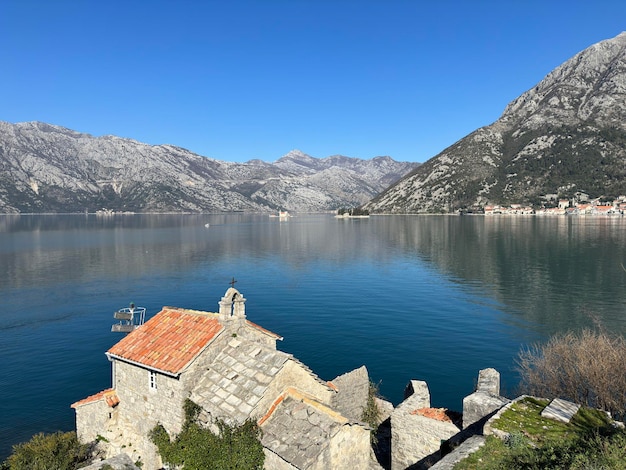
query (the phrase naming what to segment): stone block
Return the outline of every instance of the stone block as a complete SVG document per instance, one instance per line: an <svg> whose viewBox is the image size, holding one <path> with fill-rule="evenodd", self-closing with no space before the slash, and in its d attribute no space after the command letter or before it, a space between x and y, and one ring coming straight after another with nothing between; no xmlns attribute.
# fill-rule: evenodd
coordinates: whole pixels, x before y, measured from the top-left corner
<svg viewBox="0 0 626 470"><path fill-rule="evenodd" d="M458 463L480 449L485 443L485 436L476 435L469 438L458 446L450 453L442 458L441 460L429 468L432 470L453 470Z"/></svg>
<svg viewBox="0 0 626 470"><path fill-rule="evenodd" d="M419 408L426 408L430 407L430 394L427 383L425 381L415 380L411 380L405 388L404 393L404 399L406 400L411 397L412 406Z"/></svg>
<svg viewBox="0 0 626 470"><path fill-rule="evenodd" d="M391 420L391 470L403 470L440 450L441 442L450 438L460 431L453 423L429 418L415 413L416 410L403 409L399 407L392 413Z"/></svg>
<svg viewBox="0 0 626 470"><path fill-rule="evenodd" d="M83 467L83 470L101 470L105 469L116 470L141 470L140 467L136 466L131 459L127 454L119 454L119 455L94 463L86 467Z"/></svg>
<svg viewBox="0 0 626 470"><path fill-rule="evenodd" d="M476 391L486 393L491 395L500 396L500 373L496 369L490 368L479 370L478 382Z"/></svg>
<svg viewBox="0 0 626 470"><path fill-rule="evenodd" d="M565 423L569 423L573 416L578 412L580 405L561 399L557 398L552 400L550 404L540 413L542 417L556 420Z"/></svg>
<svg viewBox="0 0 626 470"><path fill-rule="evenodd" d="M491 368L487 368L479 371L477 386L475 392L463 399L463 427L464 429L495 412L511 401L509 399L500 396L500 373L495 369Z"/></svg>
<svg viewBox="0 0 626 470"><path fill-rule="evenodd" d="M482 392L476 392L463 399L463 428L465 428L487 416L495 412L510 402L510 400L504 397L496 396Z"/></svg>

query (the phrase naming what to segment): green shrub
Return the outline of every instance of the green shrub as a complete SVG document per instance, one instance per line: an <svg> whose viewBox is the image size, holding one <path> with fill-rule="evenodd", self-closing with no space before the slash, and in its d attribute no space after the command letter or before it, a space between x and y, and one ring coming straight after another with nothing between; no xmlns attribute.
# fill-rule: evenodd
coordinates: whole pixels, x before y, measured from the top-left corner
<svg viewBox="0 0 626 470"><path fill-rule="evenodd" d="M186 400L184 407L186 419L180 434L173 439L161 424L155 426L150 433L149 438L157 447L163 462L172 466L184 466L184 470L228 470L232 469L259 470L263 468L264 458L263 448L260 442L260 430L254 421L248 420L240 426L232 426L220 420L215 421L219 431L217 435L202 426L196 420L202 408L190 400Z"/></svg>
<svg viewBox="0 0 626 470"><path fill-rule="evenodd" d="M370 381L368 391L367 401L362 413L361 420L370 426L371 430L370 435L370 440L373 445L377 444L377 430L379 425L381 424L382 412L379 407L376 399L379 397L379 389L378 385Z"/></svg>
<svg viewBox="0 0 626 470"><path fill-rule="evenodd" d="M74 470L89 462L89 446L81 444L78 440L75 432L68 432L64 433L60 431L52 434L39 433L33 436L30 441L13 446L13 453L9 456L4 465L8 470Z"/></svg>
<svg viewBox="0 0 626 470"><path fill-rule="evenodd" d="M471 469L491 470L499 469L577 469L581 470L604 469L617 469L626 470L626 430L613 426L604 412L582 406L569 423L564 423L541 417L541 412L549 402L527 397L510 406L493 424L496 429L509 433L509 438L501 440L493 436L488 436L483 447L456 465L454 470Z"/></svg>

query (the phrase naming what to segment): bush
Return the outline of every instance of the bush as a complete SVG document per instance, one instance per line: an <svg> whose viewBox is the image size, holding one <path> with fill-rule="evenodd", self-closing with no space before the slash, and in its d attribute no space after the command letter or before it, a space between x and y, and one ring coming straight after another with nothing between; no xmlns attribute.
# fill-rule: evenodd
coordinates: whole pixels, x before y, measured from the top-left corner
<svg viewBox="0 0 626 470"><path fill-rule="evenodd" d="M614 336L602 331L583 330L580 334L569 333L553 337L545 344L532 346L520 352L517 360L518 370L520 374L522 390L526 393L547 398L557 397L610 412L617 419L624 419L626 415L626 339L621 336Z"/></svg>
<svg viewBox="0 0 626 470"><path fill-rule="evenodd" d="M248 420L240 426L231 426L223 421L218 420L216 424L219 430L219 434L214 434L208 429L203 428L197 421L201 408L190 400L186 400L184 408L186 418L181 433L172 440L169 434L161 424L154 427L148 436L157 447L163 462L173 466L184 466L184 470L223 470L234 469L259 470L263 468L264 456L263 448L259 440L260 430L254 421Z"/></svg>
<svg viewBox="0 0 626 470"><path fill-rule="evenodd" d="M370 440L373 445L377 445L377 431L382 419L382 412L379 407L377 401L377 397L379 397L379 386L371 381L369 383L367 402L362 412L361 420L370 426L371 429L370 434Z"/></svg>
<svg viewBox="0 0 626 470"><path fill-rule="evenodd" d="M13 446L13 452L2 466L9 470L74 470L89 462L89 446L81 444L78 440L75 432L62 433L61 431L51 434L39 433L33 436L30 441Z"/></svg>

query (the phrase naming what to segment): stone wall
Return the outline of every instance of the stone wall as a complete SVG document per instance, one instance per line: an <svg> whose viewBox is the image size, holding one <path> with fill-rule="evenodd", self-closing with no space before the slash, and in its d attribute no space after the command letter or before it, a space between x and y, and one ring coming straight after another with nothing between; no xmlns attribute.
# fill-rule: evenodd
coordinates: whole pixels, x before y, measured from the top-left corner
<svg viewBox="0 0 626 470"><path fill-rule="evenodd" d="M345 424L340 429L331 439L329 450L330 456L330 466L320 466L314 467L318 470L324 470L328 469L339 470L346 470L367 469L370 464L370 454L371 450L370 441L370 435L368 430L362 426L354 424Z"/></svg>
<svg viewBox="0 0 626 470"><path fill-rule="evenodd" d="M239 326L235 332L238 335L242 337L255 342L260 343L272 348L272 349L276 349L276 338L272 336L265 333L258 328L253 326L248 323L243 323L245 324Z"/></svg>
<svg viewBox="0 0 626 470"><path fill-rule="evenodd" d="M103 399L76 407L76 426L77 436L80 441L85 443L95 441L99 435L106 436L106 431L116 424L117 420L117 409L107 405L105 399Z"/></svg>
<svg viewBox="0 0 626 470"><path fill-rule="evenodd" d="M264 461L264 469L271 470L299 470L298 468L292 465L273 452L268 449L264 447L265 460Z"/></svg>
<svg viewBox="0 0 626 470"><path fill-rule="evenodd" d="M179 434L184 420L183 404L186 397L185 388L179 379L162 374L156 373L156 388L150 388L150 370L125 363L121 361L115 361L115 380L116 388L120 402L118 406L119 419L109 435L109 448L108 455L115 455L122 452L129 454L134 461L140 457L146 468L159 468L161 463L156 447L151 443L148 437L149 432L159 423L172 435Z"/></svg>
<svg viewBox="0 0 626 470"><path fill-rule="evenodd" d="M259 418L267 412L275 400L279 396L289 387L293 387L316 398L319 402L325 405L330 405L331 397L335 393L322 383L317 380L303 365L293 360L288 360L280 371L276 375L267 389L264 396L259 402L253 413L255 417Z"/></svg>
<svg viewBox="0 0 626 470"><path fill-rule="evenodd" d="M391 470L403 470L430 455L440 450L441 442L457 434L460 430L453 423L430 418L419 414L418 410L430 408L430 396L426 382L421 381L411 381L407 387L405 395L410 395L391 413Z"/></svg>
<svg viewBox="0 0 626 470"><path fill-rule="evenodd" d="M430 455L439 451L442 440L446 440L458 433L459 429L453 424L449 422L439 421L409 412L394 412L391 419L392 431L392 470L403 470Z"/></svg>
<svg viewBox="0 0 626 470"><path fill-rule="evenodd" d="M125 363L120 361L116 361L116 388L120 401L119 408L126 421L132 424L138 434L145 435L159 422L171 433L176 434L180 432L184 419L183 404L187 394L180 379L156 373L156 388L150 388L150 370Z"/></svg>
<svg viewBox="0 0 626 470"><path fill-rule="evenodd" d="M135 465L131 458L126 454L120 454L111 458L97 462L96 462L86 467L82 467L81 470L141 470L141 468Z"/></svg>
<svg viewBox="0 0 626 470"><path fill-rule="evenodd" d="M488 368L479 371L478 381L476 391L463 399L463 427L464 429L485 417L495 412L511 401L499 395L500 391L500 375L498 371L492 368Z"/></svg>
<svg viewBox="0 0 626 470"><path fill-rule="evenodd" d="M353 421L361 421L363 412L367 404L370 382L368 372L365 366L361 367L352 371L337 377L330 382L337 388L337 392L333 397L332 402L333 408L340 412L344 416Z"/></svg>

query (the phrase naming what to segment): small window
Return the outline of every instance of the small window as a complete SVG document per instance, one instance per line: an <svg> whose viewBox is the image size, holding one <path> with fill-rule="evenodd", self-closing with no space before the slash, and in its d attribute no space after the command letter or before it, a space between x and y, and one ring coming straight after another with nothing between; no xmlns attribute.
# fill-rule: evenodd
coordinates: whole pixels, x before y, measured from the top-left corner
<svg viewBox="0 0 626 470"><path fill-rule="evenodd" d="M153 390L156 390L157 388L157 373L153 371L150 371L149 374L150 374L149 379L149 388Z"/></svg>

